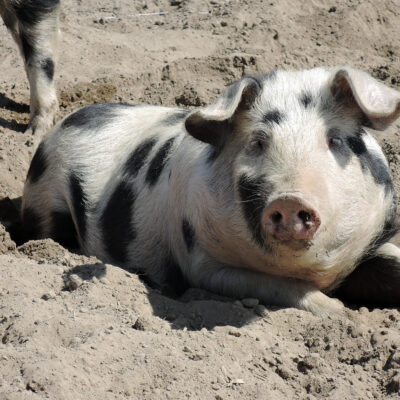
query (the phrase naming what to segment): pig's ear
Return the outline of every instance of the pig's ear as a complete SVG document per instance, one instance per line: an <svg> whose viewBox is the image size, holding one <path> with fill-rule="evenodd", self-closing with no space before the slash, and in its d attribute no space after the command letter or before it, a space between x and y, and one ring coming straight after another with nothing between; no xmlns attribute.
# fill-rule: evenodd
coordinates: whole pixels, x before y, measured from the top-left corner
<svg viewBox="0 0 400 400"><path fill-rule="evenodd" d="M188 116L185 121L185 128L190 135L199 140L213 145L218 146L223 142L225 134L231 129L232 117L240 111L249 109L254 102L261 89L261 83L257 78L249 77L245 77L240 80L227 87L214 103L201 109L195 111Z"/></svg>
<svg viewBox="0 0 400 400"><path fill-rule="evenodd" d="M384 130L400 116L400 92L390 88L379 82L366 73L349 67L343 67L338 70L334 76L331 86L331 90L334 97L342 101L346 101L349 103L357 104L364 114L372 128L378 130Z"/></svg>

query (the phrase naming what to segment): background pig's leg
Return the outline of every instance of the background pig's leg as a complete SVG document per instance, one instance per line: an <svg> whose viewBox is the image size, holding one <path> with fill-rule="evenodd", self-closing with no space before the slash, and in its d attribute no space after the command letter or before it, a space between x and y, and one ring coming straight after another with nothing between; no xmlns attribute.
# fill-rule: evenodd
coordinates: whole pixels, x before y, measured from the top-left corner
<svg viewBox="0 0 400 400"><path fill-rule="evenodd" d="M347 302L357 304L381 306L388 307L400 305L400 250L396 245L389 243L380 246L373 257L361 263L344 281L334 294L334 295Z"/></svg>
<svg viewBox="0 0 400 400"><path fill-rule="evenodd" d="M58 25L59 21L60 0L49 0L45 2L10 2L10 4L0 4L0 13L7 27L18 45L23 58L30 87L30 119L28 129L31 133L36 134L40 137L52 127L55 121L58 104L54 83L55 55L57 50L59 31Z"/></svg>

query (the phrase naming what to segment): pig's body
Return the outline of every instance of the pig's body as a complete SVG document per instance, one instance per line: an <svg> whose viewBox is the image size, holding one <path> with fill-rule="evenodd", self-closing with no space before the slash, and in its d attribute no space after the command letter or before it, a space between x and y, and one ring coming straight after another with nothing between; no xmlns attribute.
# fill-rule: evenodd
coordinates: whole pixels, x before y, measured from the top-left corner
<svg viewBox="0 0 400 400"><path fill-rule="evenodd" d="M24 192L22 216L28 238L50 237L71 247L76 240L85 253L145 274L160 287L173 287L178 293L185 283L235 297L256 297L268 304L295 306L320 314L341 311L341 303L322 294L332 290L363 261L374 256L374 252L394 234L395 196L387 163L380 148L370 134L361 128L365 121L381 130L395 118L399 107L395 98L395 109L372 113L364 104L355 73L377 84L384 96L397 96L396 92L352 69L334 70L321 68L302 72L278 71L265 76L245 78L229 87L213 105L193 112L163 107L99 104L79 110L64 119L44 138L32 162Z"/></svg>

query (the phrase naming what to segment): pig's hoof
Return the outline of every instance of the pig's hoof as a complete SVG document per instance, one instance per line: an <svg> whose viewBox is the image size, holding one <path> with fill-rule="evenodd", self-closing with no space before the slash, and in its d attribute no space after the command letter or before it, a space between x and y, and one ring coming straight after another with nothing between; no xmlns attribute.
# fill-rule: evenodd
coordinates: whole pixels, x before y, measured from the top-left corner
<svg viewBox="0 0 400 400"><path fill-rule="evenodd" d="M323 317L332 316L330 317L341 316L345 316L345 308L342 302L335 298L331 298L319 291L314 291L309 293L300 301L299 308L312 312L316 316Z"/></svg>
<svg viewBox="0 0 400 400"><path fill-rule="evenodd" d="M39 112L35 112L31 115L29 124L25 132L25 134L36 136L37 138L41 138L55 125L57 117L58 105L58 101L54 101L46 107L43 106Z"/></svg>
<svg viewBox="0 0 400 400"><path fill-rule="evenodd" d="M55 118L54 117L50 117L36 116L29 124L26 130L25 129L25 134L32 135L33 135L40 139L53 127L55 122Z"/></svg>

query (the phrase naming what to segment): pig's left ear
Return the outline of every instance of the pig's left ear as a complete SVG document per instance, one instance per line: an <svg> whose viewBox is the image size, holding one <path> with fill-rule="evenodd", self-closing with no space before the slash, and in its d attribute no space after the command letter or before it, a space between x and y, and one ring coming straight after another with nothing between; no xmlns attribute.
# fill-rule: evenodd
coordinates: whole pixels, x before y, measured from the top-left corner
<svg viewBox="0 0 400 400"><path fill-rule="evenodd" d="M353 103L355 102L365 115L371 127L377 130L384 130L400 116L400 92L390 88L379 82L366 73L346 66L338 70L334 76L331 86L332 93L336 98Z"/></svg>
<svg viewBox="0 0 400 400"><path fill-rule="evenodd" d="M230 130L231 126L232 117L240 111L249 109L254 102L261 89L261 84L258 79L251 77L245 77L240 80L227 87L214 103L199 110L193 112L185 119L185 127L188 133L195 138L201 141L217 146L221 145L224 139L226 133Z"/></svg>

